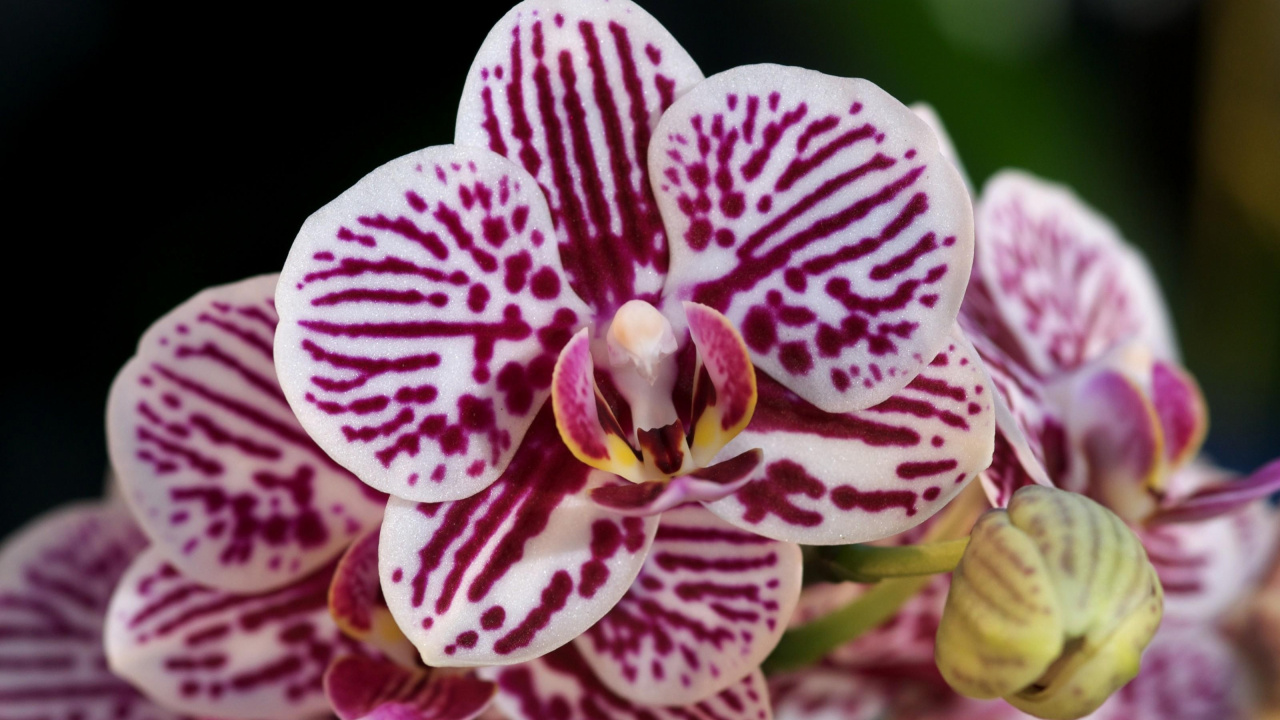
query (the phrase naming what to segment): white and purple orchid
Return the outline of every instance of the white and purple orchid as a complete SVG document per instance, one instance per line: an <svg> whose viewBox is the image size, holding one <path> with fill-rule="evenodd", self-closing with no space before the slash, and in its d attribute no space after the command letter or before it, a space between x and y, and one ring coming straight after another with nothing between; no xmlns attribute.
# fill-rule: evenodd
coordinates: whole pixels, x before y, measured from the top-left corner
<svg viewBox="0 0 1280 720"><path fill-rule="evenodd" d="M302 425L325 451L368 484L390 495L378 545L382 588L395 621L430 665L507 665L531 661L569 642L610 690L634 703L694 703L724 691L748 675L777 641L799 590L800 543L837 544L886 537L923 521L963 488L990 460L995 411L975 354L953 323L967 279L972 239L966 189L924 122L870 83L777 66L744 66L707 79L662 27L629 1L522 2L497 25L480 50L464 90L454 145L422 150L381 167L306 221L280 277L276 361L283 388Z"/></svg>

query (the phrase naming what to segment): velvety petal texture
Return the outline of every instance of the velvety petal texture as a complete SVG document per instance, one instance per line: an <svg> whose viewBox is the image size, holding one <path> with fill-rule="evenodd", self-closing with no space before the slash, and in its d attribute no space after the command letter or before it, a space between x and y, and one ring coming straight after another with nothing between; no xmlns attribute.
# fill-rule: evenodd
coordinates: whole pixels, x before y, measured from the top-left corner
<svg viewBox="0 0 1280 720"><path fill-rule="evenodd" d="M721 311L740 329L757 367L812 404L828 412L858 411L887 399L904 386L946 345L968 278L973 248L972 215L967 191L955 168L941 155L934 132L910 110L871 83L775 65L755 65L726 70L694 88L663 115L648 154L655 190L671 240L671 269L665 292L669 299L690 300Z"/></svg>
<svg viewBox="0 0 1280 720"><path fill-rule="evenodd" d="M308 219L289 253L277 294L282 320L276 343L281 384L302 424L326 451L372 486L403 498L432 502L464 498L488 486L500 475L547 395L557 352L587 317L588 310L565 285L546 204L536 182L517 166L484 149L440 145L401 157L376 170Z"/></svg>
<svg viewBox="0 0 1280 720"><path fill-rule="evenodd" d="M380 571L383 589L394 618L429 665L466 666L515 663L536 657L568 642L592 625L622 597L642 566L658 524L657 518L621 517L598 506L589 499L591 489L622 480L579 463L562 444L549 408L540 413L503 478L475 496L450 503L420 504L394 499L388 505L380 541Z"/></svg>
<svg viewBox="0 0 1280 720"><path fill-rule="evenodd" d="M884 402L866 410L839 415L822 412L762 373L759 377L759 398L751 425L724 449L722 457L750 448L761 448L765 459L750 483L730 497L708 505L712 512L738 527L777 539L808 544L845 544L882 538L904 531L934 514L991 462L995 419L991 391L974 349L955 326L944 349L904 388Z"/></svg>
<svg viewBox="0 0 1280 720"><path fill-rule="evenodd" d="M137 557L116 588L107 611L106 652L111 669L158 702L197 715L227 719L302 720L328 710L321 681L330 661L339 656L368 650L341 633L327 612L327 591L333 567L324 568L279 590L254 595L235 594L205 586L181 574L157 549L151 548Z"/></svg>
<svg viewBox="0 0 1280 720"><path fill-rule="evenodd" d="M663 285L668 261L667 238L651 191L646 156L654 123L671 102L703 78L690 56L655 19L629 0L528 0L511 9L488 35L473 64L460 102L455 142L487 149L519 163L546 193L570 287L590 305L600 319L608 319L619 306L631 299L655 300Z"/></svg>
<svg viewBox="0 0 1280 720"><path fill-rule="evenodd" d="M334 712L342 720L469 720L478 716L490 705L496 689L493 683L477 679L473 675L449 674L430 669L409 669L388 661L359 656L347 656L334 661L324 678L325 691Z"/></svg>
<svg viewBox="0 0 1280 720"><path fill-rule="evenodd" d="M145 547L146 539L122 506L84 503L64 507L37 518L6 540L0 553L0 716L8 720L179 720L176 714L161 708L108 670L102 644L103 621L111 591L135 555Z"/></svg>
<svg viewBox="0 0 1280 720"><path fill-rule="evenodd" d="M272 350L277 317L273 302L277 276L266 275L203 291L164 316L144 333L135 355L117 375L108 400L107 425L110 454L124 496L139 523L162 554L187 575L236 592L257 592L285 585L332 560L353 537L376 524L386 499L354 478L319 449L296 420L277 381Z"/></svg>
<svg viewBox="0 0 1280 720"><path fill-rule="evenodd" d="M496 702L500 710L511 720L596 720L602 718L613 720L771 720L772 714L763 674L757 669L748 674L744 679L716 695L696 704L660 706L637 705L618 696L596 678L591 667L573 644L535 660L511 667L484 668L480 674L497 682L499 689Z"/></svg>
<svg viewBox="0 0 1280 720"><path fill-rule="evenodd" d="M987 182L975 211L979 244L974 271L984 282L1009 326L1020 338L1034 370L1044 374L1075 367L1125 340L1138 339L1159 359L1178 359L1172 329L1155 280L1143 257L1126 244L1114 227L1066 188L1016 171L1003 171Z"/></svg>
<svg viewBox="0 0 1280 720"><path fill-rule="evenodd" d="M622 600L574 643L598 678L615 693L636 703L655 705L682 705L700 702L737 683L754 670L778 642L800 594L802 560L799 545L775 541L732 527L696 504L663 513L656 538L641 573Z"/></svg>

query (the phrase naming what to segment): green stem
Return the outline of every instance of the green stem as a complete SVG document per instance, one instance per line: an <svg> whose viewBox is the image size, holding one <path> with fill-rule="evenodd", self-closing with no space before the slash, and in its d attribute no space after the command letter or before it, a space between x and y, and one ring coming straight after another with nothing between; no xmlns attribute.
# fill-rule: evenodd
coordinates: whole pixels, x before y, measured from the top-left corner
<svg viewBox="0 0 1280 720"><path fill-rule="evenodd" d="M968 538L916 545L891 547L856 544L833 549L826 558L825 569L840 580L868 583L886 579L929 575L952 571L958 563L968 543Z"/></svg>
<svg viewBox="0 0 1280 720"><path fill-rule="evenodd" d="M785 633L779 644L762 665L764 672L771 673L799 669L815 662L831 651L890 618L911 597L922 589L930 580L930 575L884 580L844 607L826 616Z"/></svg>
<svg viewBox="0 0 1280 720"><path fill-rule="evenodd" d="M799 669L817 661L828 653L887 620L930 581L933 573L953 570L967 542L967 537L952 541L956 536L966 536L974 521L986 504L977 483L972 483L938 517L922 539L922 545L911 548L876 548L854 546L837 552L837 560L848 559L850 564L827 562L828 569L837 568L840 573L853 572L865 577L885 578L845 606L817 620L787 631L761 666L768 673Z"/></svg>

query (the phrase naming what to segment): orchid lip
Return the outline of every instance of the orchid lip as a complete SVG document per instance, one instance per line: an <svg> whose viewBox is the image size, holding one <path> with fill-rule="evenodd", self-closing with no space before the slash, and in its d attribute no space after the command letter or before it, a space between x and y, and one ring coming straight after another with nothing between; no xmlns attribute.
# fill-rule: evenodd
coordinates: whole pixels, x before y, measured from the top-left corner
<svg viewBox="0 0 1280 720"><path fill-rule="evenodd" d="M712 468L711 459L750 422L756 395L754 369L742 337L723 314L696 303L684 303L687 326L697 353L688 429L676 411L673 394L678 373L677 344L671 324L655 307L643 301L631 300L618 310L601 340L592 341L584 328L561 351L552 380L552 403L562 440L578 459L592 467L624 477L634 483L656 484L627 502L628 507L665 507L675 496L653 503L672 479ZM728 470L723 481L698 483L674 491L679 497L711 501L735 490L747 477ZM602 372L618 408L611 407L597 380L599 364L608 368ZM618 418L623 409L631 427L626 428ZM596 358L607 355L609 362L597 364Z"/></svg>

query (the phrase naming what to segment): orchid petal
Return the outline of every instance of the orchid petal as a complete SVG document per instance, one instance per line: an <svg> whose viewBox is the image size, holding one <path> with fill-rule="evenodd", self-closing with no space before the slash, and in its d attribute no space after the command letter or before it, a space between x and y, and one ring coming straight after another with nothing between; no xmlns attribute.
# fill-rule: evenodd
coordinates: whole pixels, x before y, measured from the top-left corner
<svg viewBox="0 0 1280 720"><path fill-rule="evenodd" d="M742 337L726 317L710 307L688 302L683 304L692 340L696 348L698 367L695 371L694 404L691 414L692 436L691 448L696 466L706 466L719 451L748 425L754 412L757 396L755 373L748 351Z"/></svg>
<svg viewBox="0 0 1280 720"><path fill-rule="evenodd" d="M611 720L772 720L768 691L762 674L757 668L739 682L716 695L696 704L667 706L637 705L615 694L595 676L591 666L574 643L531 662L511 667L486 668L480 671L481 676L497 681L499 689L495 704L512 720L597 720L605 717Z"/></svg>
<svg viewBox="0 0 1280 720"><path fill-rule="evenodd" d="M161 318L144 333L136 353L116 377L108 401L108 445L122 491L140 525L162 553L185 573L214 586L238 592L257 592L281 586L307 574L333 559L360 531L376 525L386 499L334 463L308 436L295 418L277 382L271 347L278 317L272 302L277 276L267 275L203 291Z"/></svg>
<svg viewBox="0 0 1280 720"><path fill-rule="evenodd" d="M735 68L700 83L663 115L648 155L658 200L673 245L665 296L705 304L723 313L740 328L757 366L824 412L851 412L882 402L903 388L945 344L967 282L973 249L972 218L967 190L954 167L941 156L934 132L904 106L868 81L837 78L798 68L758 65Z"/></svg>
<svg viewBox="0 0 1280 720"><path fill-rule="evenodd" d="M1106 369L1085 375L1073 390L1069 409L1066 413L1068 433L1084 461L1077 469L1087 473L1090 493L1110 509L1128 521L1145 519L1155 508L1155 494L1165 469L1163 434L1154 408L1143 390L1121 372Z"/></svg>
<svg viewBox="0 0 1280 720"><path fill-rule="evenodd" d="M408 669L387 661L377 660L357 655L344 657L332 663L324 678L325 691L334 712L342 720L469 720L478 716L489 706L496 691L493 683L462 675L445 675L430 669Z"/></svg>
<svg viewBox="0 0 1280 720"><path fill-rule="evenodd" d="M1018 335L1034 371L1045 375L1074 368L1099 356L1122 341L1136 338L1162 360L1178 359L1173 332L1158 288L1146 261L1122 239L1114 227L1064 187L1018 172L1004 171L987 182L975 211L979 242L973 271L984 283L1010 328Z"/></svg>
<svg viewBox="0 0 1280 720"><path fill-rule="evenodd" d="M990 389L974 349L956 328L946 346L914 380L893 397L867 410L837 416L820 411L766 376L758 374L760 396L753 423L724 449L722 456L756 446L763 450L766 461L747 486L729 497L707 506L714 514L739 527L777 539L808 544L842 544L872 540L902 532L933 515L991 462L996 418Z"/></svg>
<svg viewBox="0 0 1280 720"><path fill-rule="evenodd" d="M1261 503L1254 503L1231 514L1197 522L1163 524L1140 530L1140 538L1164 588L1166 617L1179 618L1200 622L1213 619L1221 615L1256 582L1272 558L1277 534L1274 511Z"/></svg>
<svg viewBox="0 0 1280 720"><path fill-rule="evenodd" d="M227 719L302 720L329 709L320 683L329 661L338 655L365 651L359 643L344 636L327 613L326 595L333 567L323 569L284 588L255 595L229 593L200 584L181 574L154 546L137 557L114 592L107 613L105 641L108 662L113 671L162 704L189 713Z"/></svg>
<svg viewBox="0 0 1280 720"><path fill-rule="evenodd" d="M378 553L380 529L374 529L353 543L337 563L329 588L328 605L330 614L344 634L377 648L390 658L407 667L415 667L417 652L394 621L382 592L378 570Z"/></svg>
<svg viewBox="0 0 1280 720"><path fill-rule="evenodd" d="M586 465L634 480L639 480L642 468L639 458L628 442L624 431L601 396L594 379L594 365L591 353L588 331L584 327L565 345L556 362L552 377L552 405L560 437L573 456Z"/></svg>
<svg viewBox="0 0 1280 720"><path fill-rule="evenodd" d="M588 497L592 488L623 481L577 462L561 442L549 409L542 410L507 470L497 483L467 500L436 504L416 504L394 498L388 505L380 542L380 572L383 590L394 617L429 666L464 666L517 663L547 653L586 630L623 596L640 569L657 528L657 518L622 518L596 506Z"/></svg>
<svg viewBox="0 0 1280 720"><path fill-rule="evenodd" d="M1208 429L1208 414L1207 405L1197 383L1191 375L1173 363L1156 360L1152 365L1150 381L1151 400L1160 421L1165 442L1165 456L1171 466L1178 467L1190 461L1200 449Z"/></svg>
<svg viewBox="0 0 1280 720"><path fill-rule="evenodd" d="M5 541L0 557L0 715L9 720L40 720L77 718L131 720L176 720L176 715L160 708L106 668L102 645L103 619L111 591L133 557L145 547L147 541L123 507L84 503L63 507L34 520Z"/></svg>
<svg viewBox="0 0 1280 720"><path fill-rule="evenodd" d="M592 491L591 498L595 503L618 514L646 516L665 512L683 504L693 502L715 502L735 492L751 480L753 472L763 460L763 454L758 448L713 465L667 480L658 480L635 484L602 486Z"/></svg>
<svg viewBox="0 0 1280 720"><path fill-rule="evenodd" d="M535 178L547 197L570 287L602 318L610 317L619 306L631 299L657 300L667 268L667 241L650 186L646 157L650 134L661 112L703 76L687 53L657 21L629 0L603 2L528 0L509 11L491 31L476 56L463 91L455 137L458 144L485 148L518 162Z"/></svg>
<svg viewBox="0 0 1280 720"><path fill-rule="evenodd" d="M1237 511L1247 505L1280 492L1280 460L1275 460L1247 477L1239 479L1226 477L1201 485L1188 495L1158 510L1149 520L1149 524L1184 523L1202 521Z"/></svg>
<svg viewBox="0 0 1280 720"><path fill-rule="evenodd" d="M984 490L992 506L998 508L1006 507L1012 494L1022 487L1033 484L1055 486L1046 468L1052 465L1055 476L1064 474L1067 457L1065 430L1046 406L1045 389L1038 379L1026 373L1019 364L1009 358L1001 347L979 330L966 335L971 339L994 390L995 417L997 429L992 463L981 475Z"/></svg>
<svg viewBox="0 0 1280 720"><path fill-rule="evenodd" d="M888 692L872 678L862 677L846 671L814 666L798 672L769 679L774 702L775 720L877 720L891 716Z"/></svg>
<svg viewBox="0 0 1280 720"><path fill-rule="evenodd" d="M281 384L301 423L327 452L371 486L406 499L435 502L466 497L488 486L501 474L548 393L555 355L590 312L562 283L562 271L545 202L534 180L513 163L482 149L442 145L407 155L380 167L308 219L291 249L276 296L282 318L276 344Z"/></svg>
<svg viewBox="0 0 1280 720"><path fill-rule="evenodd" d="M686 705L706 700L741 680L753 670L776 645L800 596L802 561L799 545L777 542L734 528L694 504L664 514L649 556L636 582L615 607L575 642L578 649L604 685L623 698L643 704Z"/></svg>
<svg viewBox="0 0 1280 720"><path fill-rule="evenodd" d="M1132 720L1136 718L1160 718L1164 720L1197 720L1203 718L1234 720L1252 717L1257 697L1249 677L1250 668L1238 651L1209 624L1165 621L1143 654L1141 672L1090 716L1090 720Z"/></svg>

